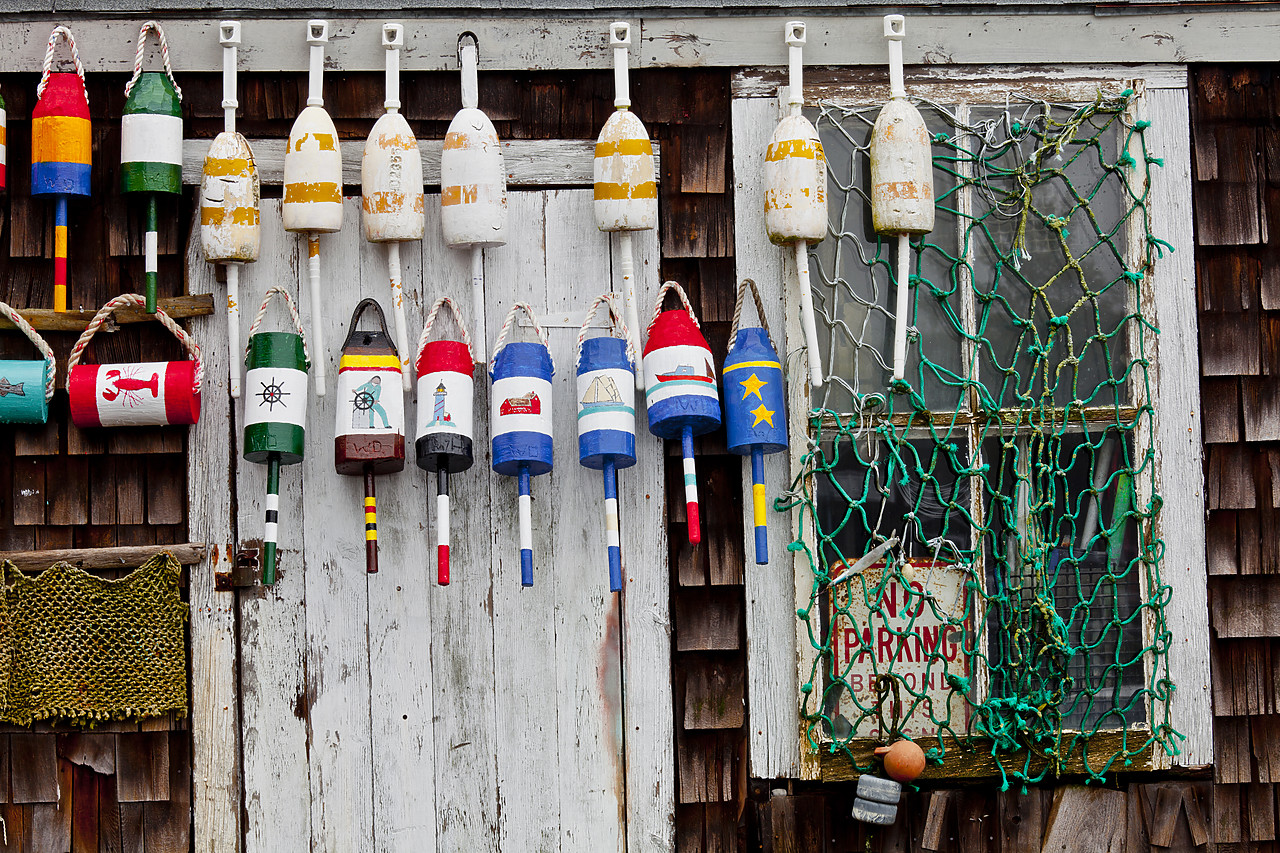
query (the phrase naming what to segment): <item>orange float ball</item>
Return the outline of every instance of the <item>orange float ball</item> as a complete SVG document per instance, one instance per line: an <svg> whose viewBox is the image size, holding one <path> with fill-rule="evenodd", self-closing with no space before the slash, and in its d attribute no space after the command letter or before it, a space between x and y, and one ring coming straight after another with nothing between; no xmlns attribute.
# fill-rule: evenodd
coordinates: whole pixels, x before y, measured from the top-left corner
<svg viewBox="0 0 1280 853"><path fill-rule="evenodd" d="M877 747L875 754L882 757L886 773L894 780L900 783L908 783L918 778L925 769L926 761L924 752L920 746L909 740L898 741L887 747Z"/></svg>

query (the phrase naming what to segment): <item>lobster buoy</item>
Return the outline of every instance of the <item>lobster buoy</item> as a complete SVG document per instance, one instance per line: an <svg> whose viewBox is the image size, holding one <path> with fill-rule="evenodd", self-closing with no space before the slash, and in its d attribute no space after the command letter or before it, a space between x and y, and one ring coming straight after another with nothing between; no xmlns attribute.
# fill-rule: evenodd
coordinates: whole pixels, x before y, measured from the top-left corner
<svg viewBox="0 0 1280 853"><path fill-rule="evenodd" d="M306 414L308 401L308 371L311 364L301 324L291 297L281 287L271 287L266 293L261 307L250 328L246 353L246 383L243 456L247 461L268 466L265 508L263 583L270 586L276 581L277 564L280 466L300 463L304 459ZM259 328L272 298L277 295L284 299L294 326L294 331L260 332Z"/></svg>
<svg viewBox="0 0 1280 853"><path fill-rule="evenodd" d="M42 424L47 422L49 402L53 396L56 374L56 364L51 347L20 314L5 303L0 302L0 312L6 317L33 343L43 356L42 360L0 360L0 423Z"/></svg>
<svg viewBox="0 0 1280 853"><path fill-rule="evenodd" d="M580 329L576 368L577 390L577 415L580 462L585 467L602 471L604 481L606 541L611 592L621 591L623 582L620 543L616 471L635 465L635 423L634 352L631 348L627 328L616 308L614 293L595 298ZM620 330L621 337L586 337L587 330L598 306L607 302L610 318L610 330Z"/></svg>
<svg viewBox="0 0 1280 853"><path fill-rule="evenodd" d="M683 288L677 283L668 281L661 288L647 332L648 336L644 352L644 370L650 432L661 438L681 440L689 542L695 544L701 541L701 536L693 438L717 429L721 422L719 396L712 354ZM684 309L662 311L663 300L669 290L676 291Z"/></svg>
<svg viewBox="0 0 1280 853"><path fill-rule="evenodd" d="M767 523L763 461L764 455L783 451L788 448L783 367L768 331L762 303L754 281L747 279L739 287L734 325L730 332L731 342L723 367L724 412L728 450L733 453L751 457L753 516L755 535L756 564L768 564ZM738 325L745 291L750 287L762 326L742 328Z"/></svg>
<svg viewBox="0 0 1280 853"><path fill-rule="evenodd" d="M316 363L316 394L324 397L326 380L326 352L323 339L320 263L320 234L340 232L343 218L342 189L342 162L336 127L323 105L323 78L324 46L328 40L327 21L311 19L308 23L308 43L310 47L309 88L307 106L298 116L291 129L284 160L282 217L285 230L306 234L308 242L308 278L313 311L312 337L318 356Z"/></svg>
<svg viewBox="0 0 1280 853"><path fill-rule="evenodd" d="M194 425L199 419L201 399L202 371L200 349L189 335L160 309L154 313L155 318L171 331L188 352L189 360L164 362L108 364L80 364L83 352L101 326L117 308L127 306L146 307L145 297L137 294L123 294L107 302L92 319L74 346L68 360L68 389L70 411L73 422L78 428L133 426Z"/></svg>
<svg viewBox="0 0 1280 853"><path fill-rule="evenodd" d="M456 306L449 297L441 297L433 305L427 317L419 343L416 363L418 392L416 455L418 467L437 474L437 576L440 586L450 583L450 514L449 475L465 471L473 465L474 385L473 372L475 362L469 335ZM458 326L461 340L429 340L437 314L442 307L449 307Z"/></svg>
<svg viewBox="0 0 1280 853"><path fill-rule="evenodd" d="M909 236L933 231L935 209L929 132L920 113L906 98L903 69L902 42L905 32L905 19L899 14L884 17L884 36L889 42L891 99L882 108L873 128L870 149L872 222L877 234L897 237L898 262L896 294L893 379L901 382L905 375L909 302Z"/></svg>
<svg viewBox="0 0 1280 853"><path fill-rule="evenodd" d="M70 196L90 196L91 148L91 130L83 67L71 31L64 26L56 26L50 35L44 60L42 79L37 88L37 103L32 113L31 196L52 196L56 203L54 239L54 310L67 311L67 203ZM76 72L52 72L53 51L60 36L68 42Z"/></svg>
<svg viewBox="0 0 1280 853"><path fill-rule="evenodd" d="M7 115L6 106L3 97L0 95L0 191L4 190L7 186L6 176L7 160Z"/></svg>
<svg viewBox="0 0 1280 853"><path fill-rule="evenodd" d="M335 466L338 474L364 476L364 511L367 573L378 572L377 527L375 475L402 471L405 459L404 412L401 360L386 326L382 309L374 299L365 298L355 308L339 364L335 435ZM376 313L379 329L358 330L360 316L370 308Z"/></svg>
<svg viewBox="0 0 1280 853"><path fill-rule="evenodd" d="M462 108L451 121L441 150L441 222L445 241L451 248L469 250L472 276L473 325L482 340L487 340L484 301L483 249L506 245L507 215L506 171L496 130L487 115L478 108L478 44L473 34L460 36L458 50L461 73L461 92Z"/></svg>
<svg viewBox="0 0 1280 853"><path fill-rule="evenodd" d="M121 152L121 192L126 193L144 193L147 201L146 229L144 237L146 311L154 314L157 297L158 265L158 215L156 193L179 195L181 191L182 140L181 91L173 78L167 42L160 24L152 20L143 23L138 36L133 76L125 88L126 99L122 119ZM155 31L161 47L164 72L142 71L147 31Z"/></svg>
<svg viewBox="0 0 1280 853"><path fill-rule="evenodd" d="M521 580L523 587L533 584L532 534L530 478L552 471L553 462L552 419L552 381L554 366L546 336L528 303L515 303L510 310L497 340L491 366L490 416L492 467L497 474L518 477L519 501L519 531L521 551ZM539 340L535 342L504 342L516 316L521 309L529 316Z"/></svg>

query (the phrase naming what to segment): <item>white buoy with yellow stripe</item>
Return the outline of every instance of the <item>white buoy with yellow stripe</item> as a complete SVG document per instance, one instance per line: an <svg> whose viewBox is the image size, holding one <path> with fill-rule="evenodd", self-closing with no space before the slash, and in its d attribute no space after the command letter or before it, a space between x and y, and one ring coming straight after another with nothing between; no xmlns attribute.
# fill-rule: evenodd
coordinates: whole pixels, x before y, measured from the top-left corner
<svg viewBox="0 0 1280 853"><path fill-rule="evenodd" d="M324 46L328 40L327 21L312 20L307 23L310 49L309 85L307 106L294 122L289 138L284 161L284 193L282 213L284 227L287 231L306 233L308 241L308 273L313 316L312 340L318 356L315 363L316 394L324 397L326 377L325 352L321 315L320 258L320 234L340 232L342 224L342 166L336 127L323 106L323 78Z"/></svg>
<svg viewBox="0 0 1280 853"><path fill-rule="evenodd" d="M629 22L614 22L609 29L610 45L614 48L615 111L606 122L597 139L594 161L594 211L599 231L619 233L619 257L626 307L626 319L632 350L640 354L639 321L631 232L656 229L658 212L656 173L651 142L642 121L629 109L628 52L631 41ZM642 363L636 363L636 388L643 389Z"/></svg>
<svg viewBox="0 0 1280 853"><path fill-rule="evenodd" d="M242 392L239 323L239 298L238 289L240 265L258 260L260 249L260 181L249 143L235 128L236 112L238 106L236 77L237 49L241 41L241 29L238 21L222 21L219 28L219 41L223 48L223 89L224 131L214 138L204 162L200 195L201 241L207 263L224 263L226 268L230 389L232 398L239 398Z"/></svg>
<svg viewBox="0 0 1280 853"><path fill-rule="evenodd" d="M425 231L422 161L417 141L407 121L400 112L399 81L399 53L404 44L404 26L399 23L385 23L382 28L382 45L386 51L386 81L385 112L374 125L365 145L362 162L362 205L364 233L367 241L386 244L397 350L401 359L403 389L410 390L411 362L406 325L399 245L403 241L421 240Z"/></svg>
<svg viewBox="0 0 1280 853"><path fill-rule="evenodd" d="M921 114L906 98L903 67L902 42L905 32L905 19L900 15L884 16L884 37L888 40L890 65L890 100L882 108L874 126L870 145L872 224L879 235L897 235L897 264L893 379L899 381L905 376L909 298L910 235L933 231L935 210L929 133Z"/></svg>
<svg viewBox="0 0 1280 853"><path fill-rule="evenodd" d="M824 152L815 127L803 114L803 48L806 42L806 28L804 22L792 21L785 24L784 37L789 49L789 114L778 123L766 153L765 171L766 183L765 209L766 231L773 244L794 246L799 288L802 326L805 334L811 386L820 388L823 381L808 266L808 243L824 240L827 228L826 165Z"/></svg>
<svg viewBox="0 0 1280 853"><path fill-rule="evenodd" d="M481 340L486 340L484 295L483 249L505 245L507 217L506 174L496 130L487 115L478 108L478 44L474 35L465 32L459 39L462 109L456 114L447 131L441 155L441 220L445 241L451 248L470 249L473 299L473 327Z"/></svg>

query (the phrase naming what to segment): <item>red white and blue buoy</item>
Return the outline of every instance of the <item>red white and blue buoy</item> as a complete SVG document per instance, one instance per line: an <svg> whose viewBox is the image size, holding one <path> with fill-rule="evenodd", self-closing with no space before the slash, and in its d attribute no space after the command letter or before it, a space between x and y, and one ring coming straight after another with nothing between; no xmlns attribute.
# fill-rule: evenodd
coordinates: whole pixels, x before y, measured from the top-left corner
<svg viewBox="0 0 1280 853"><path fill-rule="evenodd" d="M650 431L660 438L681 440L689 541L696 545L701 538L693 443L694 436L712 432L721 425L721 415L715 370L711 352L687 297L679 284L669 281L662 286L648 330L643 359ZM683 309L663 311L662 304L668 290L674 290L681 299Z"/></svg>

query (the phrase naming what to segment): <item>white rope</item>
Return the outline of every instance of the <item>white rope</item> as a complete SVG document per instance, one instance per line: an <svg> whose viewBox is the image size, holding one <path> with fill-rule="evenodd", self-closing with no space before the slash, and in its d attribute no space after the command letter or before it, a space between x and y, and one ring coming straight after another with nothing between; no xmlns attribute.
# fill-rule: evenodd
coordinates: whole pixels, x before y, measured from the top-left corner
<svg viewBox="0 0 1280 853"><path fill-rule="evenodd" d="M96 333L111 314L118 308L132 305L146 309L146 300L141 294L122 294L110 300L99 310L75 344L68 359L68 374L78 364L85 349ZM157 307L153 316L177 338L196 365L194 376L193 389L196 394L201 393L203 369L201 351L194 339L165 312Z"/></svg>
<svg viewBox="0 0 1280 853"><path fill-rule="evenodd" d="M131 80L127 83L124 91L126 98L130 95L133 87L141 76L146 42L146 35L149 30L155 32L160 45L164 71L173 87L179 101L182 101L182 91L174 78L171 66L169 51L166 38L160 25L155 20L148 20L141 27L138 35L133 74Z"/></svg>
<svg viewBox="0 0 1280 853"><path fill-rule="evenodd" d="M46 401L52 400L55 384L56 364L54 354L50 346L22 316L14 309L4 302L0 302L0 311L33 343L43 356L48 368L48 376L46 382L45 393Z"/></svg>
<svg viewBox="0 0 1280 853"><path fill-rule="evenodd" d="M474 364L475 361L474 350L470 336L457 306L450 297L445 296L437 299L431 308L426 318L425 324L419 340L415 356L420 359L428 341L437 314L441 307L447 306L451 312L460 334L461 341L466 347Z"/></svg>
<svg viewBox="0 0 1280 853"><path fill-rule="evenodd" d="M519 311L523 310L529 318L535 333L542 345L547 349L548 357L554 373L554 361L551 355L548 337L545 331L539 323L530 305L518 302L513 304L506 317L495 344L491 365L495 362L500 351Z"/></svg>
<svg viewBox="0 0 1280 853"><path fill-rule="evenodd" d="M675 290L695 326L700 329L700 323L682 286L673 281L667 281L662 286L656 300L652 317L646 329L646 333L651 333L654 324L662 312L664 300L668 291Z"/></svg>
<svg viewBox="0 0 1280 853"><path fill-rule="evenodd" d="M609 308L609 316L610 322L608 328L609 334L614 337L620 337L627 342L626 353L633 371L635 370L636 352L624 319L617 306L618 294L609 292L595 298L589 308L578 335L576 347L576 367L581 368L582 349L590 325L600 305L607 303Z"/></svg>
<svg viewBox="0 0 1280 853"><path fill-rule="evenodd" d="M252 338L261 325L273 296L279 295L284 299L295 330L302 340L303 353L306 366L310 370L311 362L305 334L295 302L289 293L281 287L273 286L266 291L263 301L248 331L248 338ZM247 357L249 350L249 343L246 343L245 353Z"/></svg>
<svg viewBox="0 0 1280 853"><path fill-rule="evenodd" d="M85 77L84 68L72 33L66 26L58 25L53 30L49 38L43 63L42 76L37 88L37 99L43 96L50 75L52 71L53 55L57 41L60 36L66 40L69 46L74 64L75 72L79 77L83 88ZM87 105L88 100L86 88L85 95Z"/></svg>

